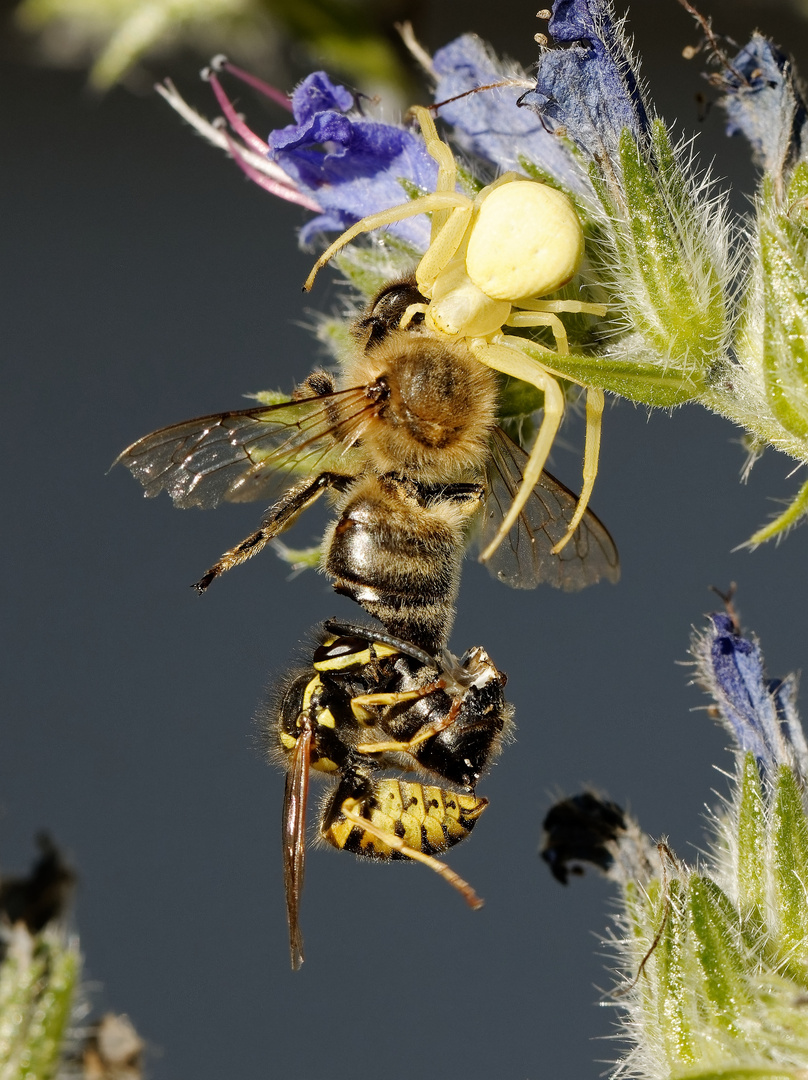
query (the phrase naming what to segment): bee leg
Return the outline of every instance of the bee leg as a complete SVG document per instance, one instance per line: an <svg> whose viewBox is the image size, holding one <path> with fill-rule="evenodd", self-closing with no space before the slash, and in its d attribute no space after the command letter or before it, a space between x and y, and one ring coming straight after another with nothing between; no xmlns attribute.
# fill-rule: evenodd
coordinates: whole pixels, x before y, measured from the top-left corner
<svg viewBox="0 0 808 1080"><path fill-rule="evenodd" d="M215 578L252 557L263 549L267 543L291 525L297 517L327 489L345 490L352 481L353 477L332 473L322 473L313 479L307 479L289 489L265 514L260 528L224 554L193 586L201 595Z"/></svg>
<svg viewBox="0 0 808 1080"><path fill-rule="evenodd" d="M522 483L493 540L481 554L480 560L484 562L490 558L515 523L533 489L539 480L562 419L564 410L564 396L556 378L517 347L504 343L472 343L472 351L476 358L491 368L526 382L544 393L544 416L524 470Z"/></svg>
<svg viewBox="0 0 808 1080"><path fill-rule="evenodd" d="M358 811L362 804L359 800L352 798L345 799L339 809L339 814L347 820L400 854L425 865L437 873L462 895L471 908L476 910L483 906L484 901L478 896L471 885L462 878L446 864L424 853L406 845L400 837L375 825Z"/></svg>

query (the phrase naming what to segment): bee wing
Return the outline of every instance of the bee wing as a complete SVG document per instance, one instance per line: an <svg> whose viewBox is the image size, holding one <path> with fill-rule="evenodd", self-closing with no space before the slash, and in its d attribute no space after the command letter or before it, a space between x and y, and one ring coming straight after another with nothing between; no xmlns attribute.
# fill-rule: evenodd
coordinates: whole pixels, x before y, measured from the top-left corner
<svg viewBox="0 0 808 1080"><path fill-rule="evenodd" d="M551 549L565 534L577 506L577 495L545 471L521 511L517 522L486 564L493 576L514 588L533 588L544 582L567 591L577 591L604 578L615 583L620 575L618 553L609 532L592 511L588 510L569 542L555 555ZM495 428L491 441L491 451L486 470L486 491L480 540L483 548L491 541L521 484L527 456L500 428Z"/></svg>
<svg viewBox="0 0 808 1080"><path fill-rule="evenodd" d="M308 793L310 761L313 738L312 724L305 724L296 743L291 762L287 772L283 805L282 834L284 877L292 969L299 969L304 960L302 935L299 923L299 910L304 878L306 842L306 810Z"/></svg>
<svg viewBox="0 0 808 1080"><path fill-rule="evenodd" d="M145 436L124 450L113 464L123 463L152 498L165 489L177 507L215 507L221 500L244 501L265 498L290 482L291 474L312 474L329 456L338 458L345 469L345 457L361 431L362 423L373 407L360 387L269 406L207 416L172 425Z"/></svg>

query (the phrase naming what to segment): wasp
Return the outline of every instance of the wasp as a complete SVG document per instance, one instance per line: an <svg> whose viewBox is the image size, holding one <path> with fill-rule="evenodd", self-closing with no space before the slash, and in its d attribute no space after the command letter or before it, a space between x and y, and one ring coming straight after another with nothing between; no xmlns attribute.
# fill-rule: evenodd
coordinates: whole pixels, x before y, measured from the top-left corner
<svg viewBox="0 0 808 1080"><path fill-rule="evenodd" d="M385 861L404 859L420 862L440 874L474 909L482 903L472 887L436 857L467 837L489 802L473 792L477 782L508 735L512 712L503 695L506 677L496 669L483 648L472 648L459 659L446 652L438 658L388 633L349 624L327 621L309 668L290 677L275 703L259 718L271 756L287 770L283 812L283 861L292 968L298 969L304 958L299 913L304 874L309 776L312 771L331 778L331 787L319 811L319 836L327 843L362 857ZM435 783L401 778L416 771Z"/></svg>

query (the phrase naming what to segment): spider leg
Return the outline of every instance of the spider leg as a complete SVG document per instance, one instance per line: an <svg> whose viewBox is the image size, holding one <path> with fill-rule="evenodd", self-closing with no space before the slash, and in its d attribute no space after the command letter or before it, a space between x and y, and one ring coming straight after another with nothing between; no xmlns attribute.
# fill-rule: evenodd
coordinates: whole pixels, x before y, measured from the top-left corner
<svg viewBox="0 0 808 1080"><path fill-rule="evenodd" d="M559 428L564 410L564 397L560 386L555 378L515 346L472 340L469 344L475 357L488 366L510 376L521 380L541 390L544 395L544 417L524 470L522 483L507 514L493 540L481 554L480 558L483 562L490 558L517 520L520 513L540 477Z"/></svg>
<svg viewBox="0 0 808 1080"><path fill-rule="evenodd" d="M416 280L420 290L429 297L437 279L457 252L468 230L472 213L472 202L466 198L466 205L455 207L445 218L445 222L436 233L435 221L437 214L433 214L432 240L428 249L422 258L416 270ZM467 280L464 264L458 268L461 282Z"/></svg>
<svg viewBox="0 0 808 1080"><path fill-rule="evenodd" d="M597 475L601 434L602 418L604 407L604 392L600 389L588 387L586 397L586 429L583 474L583 486L574 515L564 536L552 549L553 554L558 554L571 538L583 517L589 502Z"/></svg>
<svg viewBox="0 0 808 1080"><path fill-rule="evenodd" d="M427 151L438 164L438 175L435 193L452 193L456 191L457 177L457 165L450 147L438 136L433 117L425 107L415 106L410 111L418 121ZM430 240L432 244L448 218L448 213L442 210L433 214Z"/></svg>
<svg viewBox="0 0 808 1080"><path fill-rule="evenodd" d="M609 305L572 300L545 301L537 300L523 300L518 303L518 308L535 311L579 313L589 314L602 317L606 315Z"/></svg>
<svg viewBox="0 0 808 1080"><path fill-rule="evenodd" d="M505 325L516 327L541 326L549 326L555 339L558 353L564 355L569 355L569 347L567 333L562 321L556 314L543 310L517 311L512 312Z"/></svg>
<svg viewBox="0 0 808 1080"><path fill-rule="evenodd" d="M357 236L422 213L433 213L439 210L449 210L466 205L469 201L467 196L456 192L441 192L422 196L405 203L366 217L355 223L331 244L316 262L303 287L306 292L310 291L316 276L320 269L330 261L333 256Z"/></svg>

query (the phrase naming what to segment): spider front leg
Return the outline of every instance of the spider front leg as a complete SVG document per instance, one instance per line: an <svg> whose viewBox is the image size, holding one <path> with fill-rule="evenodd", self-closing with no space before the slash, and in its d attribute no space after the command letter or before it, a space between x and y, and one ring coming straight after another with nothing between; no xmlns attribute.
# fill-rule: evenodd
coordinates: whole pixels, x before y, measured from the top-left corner
<svg viewBox="0 0 808 1080"><path fill-rule="evenodd" d="M434 193L455 192L457 181L457 165L450 147L438 136L434 120L428 109L420 106L413 106L410 111L417 120L428 152L438 164L438 177ZM433 243L448 217L447 211L439 211L434 213L432 218L430 242Z"/></svg>
<svg viewBox="0 0 808 1080"><path fill-rule="evenodd" d="M470 201L467 196L456 192L439 192L419 197L408 202L364 218L357 222L336 239L317 260L303 287L305 292L310 291L319 270L329 262L337 253L357 236L423 213L432 213L442 210L450 211L458 207L467 207Z"/></svg>
<svg viewBox="0 0 808 1080"><path fill-rule="evenodd" d="M542 391L544 395L544 417L524 470L522 483L496 535L480 557L483 562L491 557L517 520L520 513L542 473L563 417L564 409L564 396L556 378L514 345L490 343L477 339L469 342L471 351L479 361L498 371L527 383Z"/></svg>
<svg viewBox="0 0 808 1080"><path fill-rule="evenodd" d="M534 310L526 311L517 310L512 312L505 324L510 327L526 327L549 326L555 339L557 352L562 355L569 355L568 337L563 323L557 315L551 312Z"/></svg>

